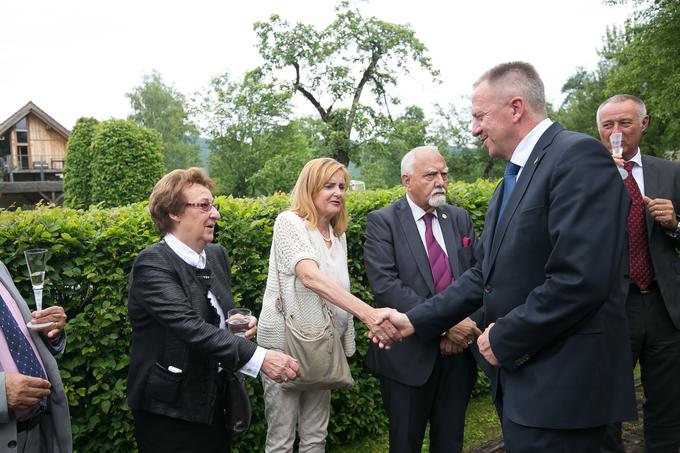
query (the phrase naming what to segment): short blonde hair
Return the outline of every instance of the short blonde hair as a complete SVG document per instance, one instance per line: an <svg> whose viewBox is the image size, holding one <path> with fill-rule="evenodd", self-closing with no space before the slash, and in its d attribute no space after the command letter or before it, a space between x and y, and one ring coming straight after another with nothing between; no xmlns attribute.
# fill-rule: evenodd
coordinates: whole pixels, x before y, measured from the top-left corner
<svg viewBox="0 0 680 453"><path fill-rule="evenodd" d="M149 208L152 219L159 232L164 235L172 231L173 224L170 214L182 214L186 208L183 193L183 189L193 184L198 184L206 187L212 191L214 184L212 180L205 174L203 170L197 167L193 167L188 169L176 169L167 174L157 182L149 198Z"/></svg>
<svg viewBox="0 0 680 453"><path fill-rule="evenodd" d="M309 161L303 168L299 176L291 194L291 205L290 210L299 216L307 220L312 227L316 227L319 216L313 201L314 197L331 178L337 171L341 171L343 176L346 189L349 185L349 173L345 166L334 159L330 158L319 158ZM344 203L342 208L331 220L333 231L336 236L340 236L347 230L348 218L347 211Z"/></svg>

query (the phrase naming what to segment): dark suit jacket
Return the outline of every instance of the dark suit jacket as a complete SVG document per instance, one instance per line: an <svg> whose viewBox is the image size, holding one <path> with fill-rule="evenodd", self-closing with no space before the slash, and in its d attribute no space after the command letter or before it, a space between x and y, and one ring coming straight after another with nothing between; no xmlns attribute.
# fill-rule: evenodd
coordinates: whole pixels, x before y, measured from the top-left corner
<svg viewBox="0 0 680 453"><path fill-rule="evenodd" d="M367 220L364 248L364 258L367 276L378 306L395 308L404 313L436 293L426 251L419 234L408 202L405 198L385 208L369 213ZM371 371L407 385L420 386L428 380L439 352L439 338L425 339L411 336L386 351L379 350L373 343L369 347L366 363ZM446 205L437 209L437 215L444 239L454 277L458 277L475 263L474 251L478 242L469 215L465 210L452 206ZM463 237L469 237L470 245L463 248Z"/></svg>
<svg viewBox="0 0 680 453"><path fill-rule="evenodd" d="M219 319L196 275L195 269L175 254L164 241L151 246L140 253L135 261L129 281L128 312L132 328L132 340L128 382L128 402L130 407L185 420L209 424L216 409L215 404L224 384L224 377L218 374L218 364L229 371L237 370L247 363L255 352L255 344L217 327ZM213 273L211 289L225 314L234 305L230 289L231 282L227 252L220 245L210 244L206 248L207 266ZM182 373L172 373L167 369L172 365Z"/></svg>
<svg viewBox="0 0 680 453"><path fill-rule="evenodd" d="M680 329L680 259L676 251L680 246L680 237L674 238L668 235L658 222L654 221L648 210L645 211L650 253L656 278L667 310L676 329ZM644 185L645 195L651 198L662 198L672 200L676 215L680 213L680 164L650 156L642 155Z"/></svg>
<svg viewBox="0 0 680 453"><path fill-rule="evenodd" d="M418 335L433 337L483 304L485 311L485 325L496 322L489 336L492 349L501 366L492 378L495 398L501 383L504 415L515 423L538 428L564 429L600 426L611 422L636 418L630 352L624 302L623 279L626 263L626 218L630 201L620 177L604 147L593 138L566 130L554 123L539 139L522 171L502 217L494 229L502 188L502 183L489 203L482 240L484 255L482 265L474 267L443 292L408 313Z"/></svg>

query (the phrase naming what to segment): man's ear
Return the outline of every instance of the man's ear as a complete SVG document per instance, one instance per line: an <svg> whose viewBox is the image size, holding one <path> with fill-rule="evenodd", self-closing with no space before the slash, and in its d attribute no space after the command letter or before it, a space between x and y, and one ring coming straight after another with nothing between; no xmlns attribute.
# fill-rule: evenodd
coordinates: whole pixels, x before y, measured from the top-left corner
<svg viewBox="0 0 680 453"><path fill-rule="evenodd" d="M642 119L642 122L641 129L643 133L645 132L649 125L651 120L651 116L647 115Z"/></svg>
<svg viewBox="0 0 680 453"><path fill-rule="evenodd" d="M523 97L517 96L510 100L510 106L512 110L512 114L514 119L519 119L523 115L525 107Z"/></svg>
<svg viewBox="0 0 680 453"><path fill-rule="evenodd" d="M180 215L171 213L168 215L170 218L170 219L178 223L179 223L181 219Z"/></svg>
<svg viewBox="0 0 680 453"><path fill-rule="evenodd" d="M412 175L406 174L401 175L402 183L406 188L407 190L407 192L410 187L410 176Z"/></svg>

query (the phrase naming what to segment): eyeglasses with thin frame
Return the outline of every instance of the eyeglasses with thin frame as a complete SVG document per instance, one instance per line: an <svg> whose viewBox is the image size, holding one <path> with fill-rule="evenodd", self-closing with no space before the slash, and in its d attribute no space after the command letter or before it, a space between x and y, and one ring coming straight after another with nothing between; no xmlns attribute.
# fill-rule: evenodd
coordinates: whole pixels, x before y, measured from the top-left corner
<svg viewBox="0 0 680 453"><path fill-rule="evenodd" d="M210 212L212 208L215 208L215 210L219 211L219 207L217 204L209 202L202 202L198 203L185 203L186 206L193 207L197 208L204 212Z"/></svg>

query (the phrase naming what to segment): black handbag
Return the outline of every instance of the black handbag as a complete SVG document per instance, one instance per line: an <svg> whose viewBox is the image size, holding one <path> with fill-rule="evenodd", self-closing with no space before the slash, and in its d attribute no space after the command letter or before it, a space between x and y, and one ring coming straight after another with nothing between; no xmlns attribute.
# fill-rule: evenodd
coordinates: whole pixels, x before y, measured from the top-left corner
<svg viewBox="0 0 680 453"><path fill-rule="evenodd" d="M234 434L240 434L247 431L251 423L252 411L246 385L241 372L227 372L225 395L225 406L226 411L225 418L225 422L227 430Z"/></svg>

